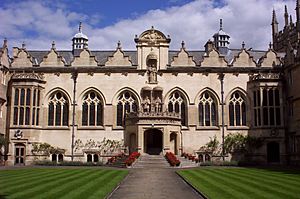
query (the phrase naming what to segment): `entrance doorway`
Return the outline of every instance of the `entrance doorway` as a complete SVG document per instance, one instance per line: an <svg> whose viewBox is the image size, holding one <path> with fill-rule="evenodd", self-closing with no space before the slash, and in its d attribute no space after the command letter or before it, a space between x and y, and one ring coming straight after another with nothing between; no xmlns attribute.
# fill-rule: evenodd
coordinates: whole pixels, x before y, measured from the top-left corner
<svg viewBox="0 0 300 199"><path fill-rule="evenodd" d="M156 129L149 129L144 132L144 149L145 153L147 153L151 155L158 155L162 153L163 141L163 134L160 130Z"/></svg>
<svg viewBox="0 0 300 199"><path fill-rule="evenodd" d="M15 165L25 165L25 145L23 144L16 144L15 147Z"/></svg>
<svg viewBox="0 0 300 199"><path fill-rule="evenodd" d="M278 142L271 142L267 144L267 159L268 163L279 163L280 161L280 146Z"/></svg>

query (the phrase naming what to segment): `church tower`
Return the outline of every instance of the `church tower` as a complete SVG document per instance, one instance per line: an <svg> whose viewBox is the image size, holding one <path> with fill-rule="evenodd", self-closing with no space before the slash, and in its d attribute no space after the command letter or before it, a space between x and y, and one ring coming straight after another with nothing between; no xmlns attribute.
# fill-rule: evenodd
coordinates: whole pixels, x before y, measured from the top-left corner
<svg viewBox="0 0 300 199"><path fill-rule="evenodd" d="M82 24L80 21L79 28L79 32L75 34L72 40L73 44L72 42L72 47L73 51L76 50L82 50L88 47L88 37L84 34L82 32Z"/></svg>
<svg viewBox="0 0 300 199"><path fill-rule="evenodd" d="M223 28L222 19L220 19L220 28L218 32L213 35L214 40L214 44L217 50L222 54L227 54L229 47L230 42L229 41L230 37L227 33L223 31Z"/></svg>

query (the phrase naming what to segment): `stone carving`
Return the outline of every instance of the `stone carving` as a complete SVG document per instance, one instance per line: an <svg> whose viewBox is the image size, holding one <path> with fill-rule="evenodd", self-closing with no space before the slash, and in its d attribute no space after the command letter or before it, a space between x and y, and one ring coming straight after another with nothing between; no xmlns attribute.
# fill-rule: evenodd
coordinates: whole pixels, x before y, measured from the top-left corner
<svg viewBox="0 0 300 199"><path fill-rule="evenodd" d="M31 79L40 80L44 80L44 76L43 73L17 73L15 74L14 74L12 78L15 79Z"/></svg>
<svg viewBox="0 0 300 199"><path fill-rule="evenodd" d="M148 68L149 82L150 83L157 83L157 71L156 67L152 66L149 66Z"/></svg>
<svg viewBox="0 0 300 199"><path fill-rule="evenodd" d="M18 130L15 131L14 136L15 138L20 139L23 137L23 132L22 131L18 129Z"/></svg>
<svg viewBox="0 0 300 199"><path fill-rule="evenodd" d="M149 32L146 33L146 34L141 37L141 39L144 39L149 41L149 43L153 43L154 44L158 41L156 40L163 39L163 37L155 31L154 27L152 25L152 27Z"/></svg>
<svg viewBox="0 0 300 199"><path fill-rule="evenodd" d="M148 83L157 83L157 56L152 50L147 57L148 75Z"/></svg>
<svg viewBox="0 0 300 199"><path fill-rule="evenodd" d="M150 100L148 96L146 96L142 104L143 108L143 111L146 112L150 112L150 104L151 106Z"/></svg>
<svg viewBox="0 0 300 199"><path fill-rule="evenodd" d="M255 80L266 79L273 79L277 80L281 78L281 74L279 73L263 73L259 74L255 74L257 75L252 74L250 75L250 79L251 81Z"/></svg>
<svg viewBox="0 0 300 199"><path fill-rule="evenodd" d="M160 98L158 97L156 98L154 104L155 102L155 112L161 112L162 110L162 102Z"/></svg>

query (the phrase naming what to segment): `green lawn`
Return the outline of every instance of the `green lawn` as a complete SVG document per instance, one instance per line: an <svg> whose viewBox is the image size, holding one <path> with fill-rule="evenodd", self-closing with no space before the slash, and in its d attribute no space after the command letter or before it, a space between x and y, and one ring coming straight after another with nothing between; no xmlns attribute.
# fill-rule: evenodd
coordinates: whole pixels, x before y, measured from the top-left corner
<svg viewBox="0 0 300 199"><path fill-rule="evenodd" d="M128 173L128 171L122 170L103 169L93 168L23 168L25 169L0 170L0 198L11 199L9 198L32 199L51 199L49 198L58 199L86 199L103 198L111 192L117 185Z"/></svg>
<svg viewBox="0 0 300 199"><path fill-rule="evenodd" d="M258 199L262 198L277 199L287 199L300 198L300 172L294 171L283 171L248 168L217 168L203 168L191 170L181 170L177 172L180 175L206 196L211 199Z"/></svg>

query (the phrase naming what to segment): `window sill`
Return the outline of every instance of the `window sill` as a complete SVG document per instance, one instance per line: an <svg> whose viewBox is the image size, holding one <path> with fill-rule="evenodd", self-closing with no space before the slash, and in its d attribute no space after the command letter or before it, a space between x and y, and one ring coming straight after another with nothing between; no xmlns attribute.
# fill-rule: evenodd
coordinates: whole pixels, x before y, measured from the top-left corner
<svg viewBox="0 0 300 199"><path fill-rule="evenodd" d="M105 129L104 126L81 126L76 129L80 130L104 130Z"/></svg>
<svg viewBox="0 0 300 199"><path fill-rule="evenodd" d="M220 128L221 127L215 126L197 126L196 130L219 130Z"/></svg>
<svg viewBox="0 0 300 199"><path fill-rule="evenodd" d="M20 126L14 125L9 128L11 129L42 129L42 127L40 126L36 126L24 125Z"/></svg>
<svg viewBox="0 0 300 199"><path fill-rule="evenodd" d="M71 128L67 126L49 126L43 129L48 130L68 130Z"/></svg>
<svg viewBox="0 0 300 199"><path fill-rule="evenodd" d="M113 130L125 130L125 128L121 126L115 126L114 125Z"/></svg>
<svg viewBox="0 0 300 199"><path fill-rule="evenodd" d="M248 130L251 129L247 126L230 126L226 129L229 130Z"/></svg>

